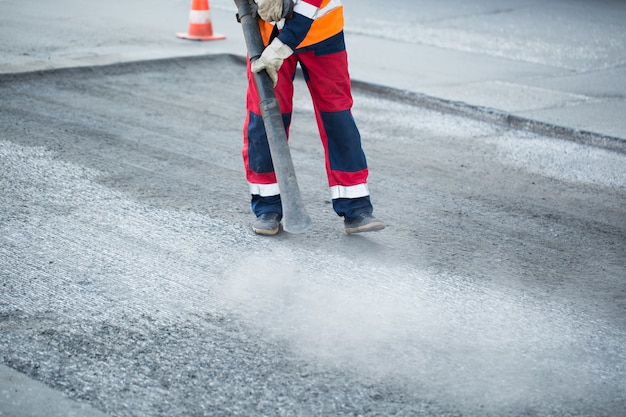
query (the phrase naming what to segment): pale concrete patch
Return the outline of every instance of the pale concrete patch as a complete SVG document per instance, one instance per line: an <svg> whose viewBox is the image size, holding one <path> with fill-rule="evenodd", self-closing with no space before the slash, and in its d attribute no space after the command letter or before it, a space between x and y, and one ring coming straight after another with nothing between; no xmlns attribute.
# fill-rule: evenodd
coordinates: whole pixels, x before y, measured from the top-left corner
<svg viewBox="0 0 626 417"><path fill-rule="evenodd" d="M560 126L569 126L576 129L591 131L618 138L626 138L626 118L623 117L626 113L626 102L619 100L606 100L604 101L580 102L568 106L533 110L521 112L521 115L536 120L546 122Z"/></svg>
<svg viewBox="0 0 626 417"><path fill-rule="evenodd" d="M446 98L459 100L473 105L496 108L509 112L521 112L531 110L541 110L593 102L593 98L583 95L518 84L512 82L495 80L475 83L471 83L453 87L440 87L436 89L437 95Z"/></svg>

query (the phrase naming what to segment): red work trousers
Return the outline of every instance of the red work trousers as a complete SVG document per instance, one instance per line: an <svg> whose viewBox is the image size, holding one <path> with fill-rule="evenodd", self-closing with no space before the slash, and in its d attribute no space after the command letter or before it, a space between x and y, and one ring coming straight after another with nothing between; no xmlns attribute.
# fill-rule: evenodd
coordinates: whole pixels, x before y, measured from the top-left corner
<svg viewBox="0 0 626 417"><path fill-rule="evenodd" d="M368 170L359 132L351 113L353 102L345 48L331 53L320 53L314 49L296 53L285 60L278 73L278 81L275 91L288 135L293 105L294 86L293 82L298 62L302 69L312 100L321 141L324 148L327 177L335 208L339 215L344 215L344 200L359 199L369 196L367 184ZM242 154L246 171L246 178L250 186L250 191L253 196L267 197L279 195L279 191L271 160L267 138L261 114L256 86L248 63L247 113L243 131L244 141ZM343 46L343 36L340 40Z"/></svg>

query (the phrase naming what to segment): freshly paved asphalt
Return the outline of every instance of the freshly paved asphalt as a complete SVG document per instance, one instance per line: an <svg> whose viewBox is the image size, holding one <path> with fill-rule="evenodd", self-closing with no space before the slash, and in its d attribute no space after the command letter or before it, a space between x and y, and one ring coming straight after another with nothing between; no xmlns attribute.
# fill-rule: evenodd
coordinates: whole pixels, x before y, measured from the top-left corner
<svg viewBox="0 0 626 417"><path fill-rule="evenodd" d="M380 11L378 2L347 3L347 27L352 77L363 92L381 93L432 109L444 111L500 126L514 125L531 132L591 144L623 154L626 145L626 34L626 5L619 1L596 4L585 2L474 2L470 5L459 1L444 6L425 2L396 2L395 8ZM0 82L7 84L24 79L12 74L72 67L87 67L140 60L224 54L241 56L244 46L239 27L234 18L234 8L228 0L211 1L214 29L227 35L227 40L211 43L189 42L176 39L172 34L185 29L188 9L187 1L131 2L112 1L85 6L84 2L65 0L41 3L35 1L9 2L0 0ZM0 365L0 416L75 415L104 415L84 402L78 402L51 388L4 365ZM609 237L602 245L617 251L610 269L617 280L624 269L623 259L619 262L619 251L625 244ZM623 171L612 166L610 172L618 174L616 182L607 181L599 170L598 181L616 188L617 202L623 201ZM49 176L70 174L71 181L80 182L83 174L65 166L55 166ZM624 210L606 204L607 224L617 225ZM8 148L3 155L10 159L29 152L25 149ZM12 261L6 261L0 270L6 276L12 273ZM618 346L610 345L617 359L624 359ZM125 207L129 215L139 217L137 207ZM601 236L609 236L611 232L602 224ZM27 157L43 160L48 156L36 154ZM117 196L97 195L104 202ZM180 236L171 231L158 230L167 235ZM67 81L60 77L55 80L61 85ZM60 325L71 329L71 321ZM113 238L103 231L101 238ZM263 306L256 314L266 313ZM143 196L148 200L159 196ZM156 107L147 110L158 112Z"/></svg>

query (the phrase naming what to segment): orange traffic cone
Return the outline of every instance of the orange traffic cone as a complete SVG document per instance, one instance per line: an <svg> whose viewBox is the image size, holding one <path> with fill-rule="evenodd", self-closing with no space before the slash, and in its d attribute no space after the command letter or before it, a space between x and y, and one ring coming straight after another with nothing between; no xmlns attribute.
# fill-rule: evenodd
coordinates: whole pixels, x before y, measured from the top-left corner
<svg viewBox="0 0 626 417"><path fill-rule="evenodd" d="M192 0L191 9L189 17L188 33L177 33L177 37L185 39L206 41L204 40L216 40L225 39L226 35L214 34L213 31L210 15L209 0Z"/></svg>

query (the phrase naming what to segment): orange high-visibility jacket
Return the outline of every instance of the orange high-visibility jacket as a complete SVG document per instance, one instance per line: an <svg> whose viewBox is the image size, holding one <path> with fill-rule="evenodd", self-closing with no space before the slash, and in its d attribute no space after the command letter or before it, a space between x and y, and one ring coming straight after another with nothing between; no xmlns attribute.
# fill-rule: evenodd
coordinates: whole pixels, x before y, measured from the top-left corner
<svg viewBox="0 0 626 417"><path fill-rule="evenodd" d="M344 26L343 7L341 0L294 0L294 6L293 15L285 21L284 26L278 36L281 41L289 46L294 50L310 46L325 40L341 32ZM275 28L274 24L259 20L262 37L266 45L268 44Z"/></svg>

